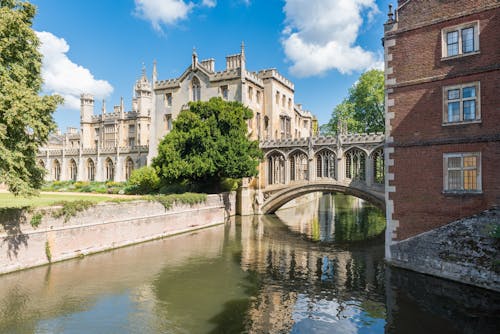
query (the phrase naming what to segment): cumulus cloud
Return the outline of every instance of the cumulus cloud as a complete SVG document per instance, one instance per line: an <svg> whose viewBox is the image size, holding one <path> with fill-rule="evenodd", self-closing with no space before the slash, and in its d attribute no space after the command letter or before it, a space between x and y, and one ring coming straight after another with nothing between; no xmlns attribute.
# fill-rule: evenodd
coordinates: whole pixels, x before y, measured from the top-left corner
<svg viewBox="0 0 500 334"><path fill-rule="evenodd" d="M49 32L36 32L41 44L40 51L43 56L42 65L42 77L44 81L44 91L48 93L56 93L64 97L65 101L64 107L71 109L80 109L80 94L85 93L91 93L97 98L104 98L112 93L113 88L108 81L95 79L92 73L87 69L71 61L66 54L69 50L69 45L64 39L56 36Z"/></svg>
<svg viewBox="0 0 500 334"><path fill-rule="evenodd" d="M301 0L287 0L284 9L286 17L286 25L283 31L283 38L282 43L286 55L292 64L290 69L293 74L303 77L323 74L328 71L335 69L344 75L355 71L383 67L382 57L364 49L355 43L361 26L363 22L362 14L366 13L368 18L372 17L379 11L374 0L325 0L321 1Z"/></svg>
<svg viewBox="0 0 500 334"><path fill-rule="evenodd" d="M182 0L135 0L135 11L138 16L151 22L155 30L161 31L161 24L171 25L186 18L194 6L191 2L187 3ZM203 4L208 6L215 5L215 0L203 0Z"/></svg>
<svg viewBox="0 0 500 334"><path fill-rule="evenodd" d="M217 3L216 0L202 0L202 5L208 7L213 8L211 7L215 7Z"/></svg>

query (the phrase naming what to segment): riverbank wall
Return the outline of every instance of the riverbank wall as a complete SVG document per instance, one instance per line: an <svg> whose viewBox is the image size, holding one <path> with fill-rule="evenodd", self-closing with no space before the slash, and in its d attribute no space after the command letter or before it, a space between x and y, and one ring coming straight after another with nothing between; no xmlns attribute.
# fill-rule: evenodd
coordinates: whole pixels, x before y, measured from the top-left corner
<svg viewBox="0 0 500 334"><path fill-rule="evenodd" d="M500 292L500 238L495 233L495 229L499 229L500 219L500 209L492 209L471 217L466 218L402 241L390 246L391 258L387 261L392 265L403 268L493 290Z"/></svg>
<svg viewBox="0 0 500 334"><path fill-rule="evenodd" d="M234 192L216 195L208 195L205 202L193 205L175 204L167 210L160 202L142 200L126 202L111 203L107 202L98 204L78 213L65 222L65 217L55 218L50 213L58 207L43 208L30 212L19 209L4 210L0 219L0 274L6 273L79 257L116 248L221 224L229 217L236 214L236 196ZM32 226L33 218L37 215L42 217L37 227Z"/></svg>

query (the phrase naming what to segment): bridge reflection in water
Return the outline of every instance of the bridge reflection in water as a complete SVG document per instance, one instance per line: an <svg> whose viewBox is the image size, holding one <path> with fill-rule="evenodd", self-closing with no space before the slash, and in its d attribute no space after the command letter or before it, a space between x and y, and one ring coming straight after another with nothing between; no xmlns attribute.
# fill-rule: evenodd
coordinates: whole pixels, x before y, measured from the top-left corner
<svg viewBox="0 0 500 334"><path fill-rule="evenodd" d="M347 243L345 239L370 234L360 227L368 205L357 200L325 196L290 211L277 212L296 219L284 222L276 216L240 217L223 225L193 233L125 248L8 275L0 276L0 333L315 333L349 333L353 332L390 333L454 333L458 332L481 333L494 333L499 326L500 302L498 294L408 272L386 268L383 259L383 238L374 237L370 241ZM329 227L324 223L328 217L340 218L346 205L358 206L348 224L336 223Z"/></svg>

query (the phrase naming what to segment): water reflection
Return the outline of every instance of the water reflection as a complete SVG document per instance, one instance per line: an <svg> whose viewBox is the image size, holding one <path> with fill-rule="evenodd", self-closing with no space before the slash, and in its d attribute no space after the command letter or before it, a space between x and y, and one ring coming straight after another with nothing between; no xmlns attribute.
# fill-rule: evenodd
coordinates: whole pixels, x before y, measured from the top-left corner
<svg viewBox="0 0 500 334"><path fill-rule="evenodd" d="M305 219L309 211L318 213L318 238L312 238L312 223L284 222L275 216L240 217L225 225L184 235L148 243L0 277L0 333L385 333L495 333L500 323L500 294L405 271L386 268L383 259L383 240L378 238L370 242L338 245L336 241L339 228L336 221L343 209L341 202L327 197L322 205L320 197L302 209ZM321 212L331 212L334 227L322 226ZM352 235L362 235L367 229L349 227ZM364 220L363 205L351 224L360 217ZM313 240L331 240L335 242L317 242ZM345 203L357 203L349 198Z"/></svg>
<svg viewBox="0 0 500 334"><path fill-rule="evenodd" d="M294 231L302 234L315 241L342 243L357 241L364 241L381 235L385 228L385 218L383 213L375 206L361 199L351 196L340 194L331 194L313 193L298 200L295 206L288 206L277 211L276 215Z"/></svg>

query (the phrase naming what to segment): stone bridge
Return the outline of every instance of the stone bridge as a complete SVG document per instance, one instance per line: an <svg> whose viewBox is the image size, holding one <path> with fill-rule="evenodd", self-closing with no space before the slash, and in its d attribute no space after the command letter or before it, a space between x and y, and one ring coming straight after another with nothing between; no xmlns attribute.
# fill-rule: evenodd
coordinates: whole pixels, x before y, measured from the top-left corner
<svg viewBox="0 0 500 334"><path fill-rule="evenodd" d="M289 201L306 194L314 192L337 192L352 195L366 200L385 210L384 181L384 144L385 136L381 133L369 134L344 134L333 137L313 137L297 139L273 140L262 141L260 146L264 153L265 160L260 171L259 189L256 194L256 211L261 214L272 213Z"/></svg>

